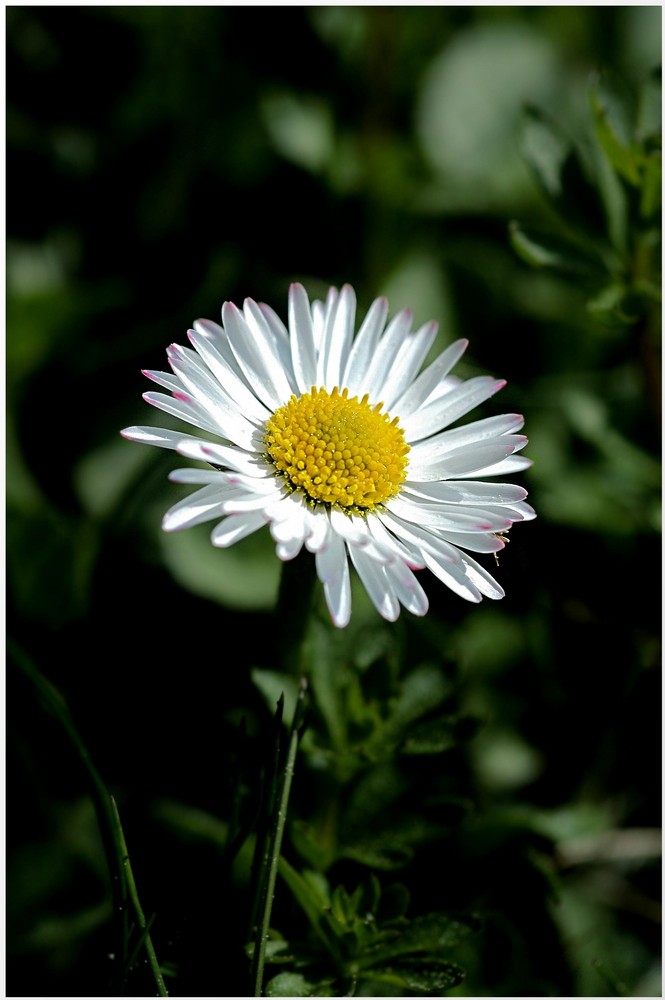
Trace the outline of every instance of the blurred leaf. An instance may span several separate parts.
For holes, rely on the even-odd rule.
[[[27,620],[61,627],[65,624],[83,618],[88,611],[91,599],[91,582],[99,545],[98,527],[84,519],[65,515],[44,502],[40,508],[26,512],[10,508],[7,513],[7,536],[6,551],[7,581],[15,606]]]
[[[228,823],[205,811],[175,800],[161,799],[153,803],[152,810],[157,819],[184,841],[194,843],[212,843],[222,849],[227,846],[229,829]]]
[[[520,147],[523,156],[545,196],[561,221],[588,236],[597,236],[605,232],[605,216],[597,188],[587,175],[580,158],[572,142],[563,132],[558,124],[546,113],[531,104],[524,109],[521,127]]]
[[[649,72],[639,92],[635,130],[637,140],[649,149],[652,143],[656,143],[660,147],[661,143],[662,121],[662,68],[658,66]]]
[[[209,540],[210,525],[202,525],[169,534],[158,533],[164,561],[178,583],[193,593],[239,610],[269,610],[274,607],[278,590],[281,564],[274,553],[274,548],[268,530],[258,532],[224,550],[213,547]]]
[[[640,214],[643,219],[648,221],[658,216],[662,203],[662,157],[660,151],[649,153],[644,162],[640,206]],[[654,221],[659,222],[658,217]]]
[[[441,912],[414,917],[396,943],[390,947],[390,953],[402,955],[415,952],[436,952],[457,947],[462,942],[479,931],[481,927],[480,918],[473,916],[454,916]]]
[[[384,889],[381,896],[379,915],[381,922],[386,923],[399,922],[405,915],[409,906],[410,900],[410,894],[408,889],[403,883],[390,883]]]
[[[524,95],[529,94],[534,102],[549,104],[560,95],[561,71],[558,53],[550,38],[534,24],[507,10],[508,16],[500,20],[474,21],[445,40],[443,48],[426,69],[416,110],[418,135],[426,155],[445,183],[446,191],[459,189],[464,207],[475,214],[522,198],[524,189],[523,166],[515,147],[514,136]]]
[[[378,722],[370,738],[363,742],[363,751],[370,759],[377,760],[390,755],[398,744],[409,737],[411,725],[417,720],[437,709],[450,692],[450,686],[440,669],[430,664],[424,664],[409,672],[400,683],[399,693],[389,701],[389,713],[383,723]]]
[[[265,987],[265,995],[269,997],[300,997],[323,996],[334,996],[334,993],[317,992],[317,984],[306,980],[302,974],[293,972],[283,972],[272,978]]]
[[[279,863],[279,874],[286,883],[294,898],[305,914],[311,926],[327,951],[339,961],[341,957],[337,936],[329,914],[331,902],[330,888],[325,877],[318,873],[312,872],[299,873],[281,856]]]
[[[441,991],[448,991],[463,982],[465,975],[462,969],[451,963],[431,960],[420,963],[402,963],[394,965],[373,968],[366,978],[378,983],[385,983],[394,985],[426,995],[441,995]]]
[[[322,844],[316,830],[301,820],[295,819],[290,826],[290,838],[293,846],[298,853],[308,866],[317,870],[324,871],[330,866],[335,859],[337,853],[327,845]]]
[[[334,145],[333,124],[328,104],[320,99],[298,93],[269,93],[263,103],[263,116],[269,134],[277,150],[288,159],[312,172],[318,172],[325,168],[331,159]]]
[[[521,142],[522,153],[544,192],[556,205],[562,199],[562,174],[564,165],[571,154],[571,144],[554,122],[540,110],[529,105],[524,112],[522,123]]]
[[[512,221],[509,227],[509,236],[512,247],[524,261],[532,266],[550,268],[561,273],[599,280],[606,273],[599,258],[588,253],[566,240],[548,233],[521,226],[518,222]]]
[[[317,619],[313,617],[307,634],[303,652],[303,662],[307,663],[310,673],[313,699],[325,722],[332,746],[339,754],[346,749],[348,716],[344,688],[353,681],[348,671],[345,638],[339,634],[339,630],[334,630],[328,621]]]
[[[352,860],[358,863],[377,870],[386,872],[397,871],[403,868],[412,860],[414,853],[412,848],[405,844],[395,844],[388,835],[386,836],[346,845],[339,850],[339,856]]]
[[[256,668],[251,671],[252,680],[264,698],[268,708],[272,713],[282,694],[284,698],[284,708],[283,721],[286,728],[290,727],[293,720],[295,709],[298,702],[299,686],[297,681],[291,676],[275,671],[264,670]]]
[[[590,89],[590,101],[596,137],[608,161],[615,171],[631,185],[636,186],[640,185],[640,150],[631,138],[627,110],[616,94],[611,91],[603,80],[597,79]]]
[[[632,291],[621,282],[614,282],[602,288],[588,301],[587,306],[590,312],[606,322],[613,322],[625,325],[634,324],[640,313],[631,314],[629,311]]]
[[[417,724],[410,729],[400,749],[405,755],[425,755],[442,753],[455,747],[461,743],[470,739],[474,736],[478,728],[478,721],[469,717],[461,718],[449,716],[439,716],[439,717]]]

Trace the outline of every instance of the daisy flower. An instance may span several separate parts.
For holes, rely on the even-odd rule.
[[[293,560],[304,546],[313,555],[333,623],[344,628],[351,618],[350,560],[378,612],[389,621],[397,620],[401,605],[418,617],[427,613],[428,599],[414,572],[426,568],[460,597],[472,602],[505,596],[501,587],[471,553],[483,556],[501,551],[512,523],[535,517],[522,486],[481,480],[521,471],[532,463],[516,454],[526,445],[521,414],[493,416],[450,427],[506,384],[490,376],[477,376],[464,381],[450,373],[469,343],[462,339],[453,343],[421,371],[438,329],[433,321],[412,332],[412,312],[406,308],[390,319],[386,298],[375,299],[356,334],[356,297],[352,287],[330,288],[325,301],[310,302],[302,284],[289,288],[288,328],[271,308],[246,298],[242,310],[228,301],[222,308],[222,325],[199,319],[188,333],[191,348],[173,345],[166,350],[171,372],[145,371],[146,376],[167,392],[145,392],[145,401],[205,433],[189,434],[166,428],[135,426],[121,432],[126,439],[169,449],[207,466],[183,468],[170,473],[171,481],[199,487],[165,513],[162,528],[171,532],[212,520],[211,544],[224,548],[268,525],[280,560]]]

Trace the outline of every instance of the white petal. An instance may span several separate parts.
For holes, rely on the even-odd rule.
[[[143,370],[142,374],[150,380],[171,392],[175,392],[181,390],[182,386],[178,378],[172,374],[151,370]]]
[[[351,611],[351,598],[350,579],[345,544],[339,536],[331,532],[329,545],[315,554],[317,574],[323,584],[326,601],[333,623],[341,629],[349,623]]]
[[[505,547],[505,543],[497,534],[491,533],[467,533],[455,532],[446,530],[440,533],[440,536],[452,545],[462,549],[484,554],[489,554],[501,551]]]
[[[367,520],[369,530],[377,541],[392,552],[398,561],[403,561],[413,569],[423,569],[424,563],[419,550],[399,540],[389,531],[378,517],[374,516]]]
[[[388,314],[388,301],[384,298],[378,298],[372,304],[356,336],[348,358],[343,377],[344,386],[348,387],[350,396],[358,394],[361,390],[366,372],[369,366],[381,333],[384,328]]]
[[[387,528],[399,538],[416,546],[421,555],[428,551],[444,562],[457,563],[461,562],[461,553],[455,546],[445,541],[445,539],[428,529],[401,519],[392,514],[388,511],[384,511],[379,515],[381,520]]]
[[[398,405],[395,413],[399,413],[401,426],[409,443],[428,437],[459,418],[486,400],[505,385],[505,380],[498,380],[488,376],[478,376],[468,380],[438,399],[426,404],[404,419]]]
[[[289,347],[289,333],[281,319],[273,309],[264,303],[260,303],[259,306],[262,312],[276,342],[288,351]]]
[[[331,390],[336,386],[342,388],[341,382],[353,336],[356,306],[355,292],[350,285],[344,285],[334,304],[328,313],[319,352],[317,370],[317,384]]]
[[[417,331],[409,335],[402,344],[391,368],[385,377],[381,392],[381,399],[387,411],[391,411],[394,403],[404,392],[414,379],[434,341],[438,330],[438,323],[431,322],[426,324]]]
[[[247,514],[236,514],[225,517],[213,530],[211,534],[211,541],[214,546],[224,548],[229,547],[241,539],[246,537],[265,526],[265,520],[260,514],[251,513]]]
[[[144,443],[163,448],[175,450],[180,442],[187,441],[199,443],[200,439],[177,430],[144,426],[132,426],[121,430],[121,435],[128,440],[140,443]]]
[[[427,566],[436,577],[454,592],[465,599],[474,603],[479,603],[482,599],[482,595],[472,581],[468,579],[461,566],[457,565],[444,564],[435,557],[425,552],[425,559]]]
[[[351,542],[358,545],[367,544],[369,539],[367,525],[364,518],[343,513],[340,509],[333,507],[330,513],[330,521],[332,529],[346,541]]]
[[[195,330],[190,332],[190,340],[217,380],[247,419],[258,425],[263,424],[271,414],[271,410],[267,409],[236,371],[232,368],[209,338]]]
[[[386,567],[385,571],[390,580],[395,595],[403,606],[414,615],[421,616],[425,615],[429,606],[428,598],[419,582],[409,568],[403,563],[399,561]]]
[[[412,446],[411,453],[420,465],[433,460],[446,453],[477,442],[495,438],[502,435],[515,433],[521,429],[524,424],[524,417],[519,414],[506,414],[477,420],[457,428],[448,429],[430,438],[416,443]]]
[[[300,394],[307,392],[316,384],[316,353],[309,300],[306,291],[302,285],[296,283],[291,285],[289,293],[289,319],[291,355],[295,379]]]
[[[239,472],[230,472],[226,474],[229,484],[235,485],[241,488],[248,493],[252,493],[264,495],[270,495],[274,498],[281,495],[281,482],[273,476],[268,475],[260,478],[252,475],[245,475]]]
[[[198,484],[200,485],[210,484],[228,485],[227,474],[216,470],[206,470],[194,468],[185,468],[171,471],[168,477],[170,481],[181,484]]]
[[[276,352],[281,369],[285,375],[290,387],[290,393],[297,392],[297,385],[293,375],[291,363],[291,350],[288,336],[284,336],[282,323],[277,328],[268,321],[268,317],[264,309],[250,298],[246,298],[243,305],[243,315],[250,330],[258,339],[262,339],[271,345]]]
[[[410,481],[424,482],[444,479],[453,479],[481,474],[483,470],[502,461],[514,452],[525,446],[527,439],[520,435],[505,435],[489,442],[481,441],[471,445],[461,447],[444,455],[436,461],[419,465],[410,456],[407,474]]]
[[[372,602],[381,616],[388,621],[395,621],[399,617],[400,605],[393,591],[387,576],[382,566],[377,564],[375,560],[362,549],[354,545],[349,545],[349,554],[359,576]]]
[[[208,416],[212,427],[216,426],[223,436],[231,440],[238,426],[244,428],[245,433],[252,433],[256,428],[256,423],[248,423],[243,412],[239,412],[237,403],[229,396],[217,380],[212,377],[209,369],[204,369],[203,364],[193,364],[180,348],[180,354],[172,350],[169,356],[170,363],[180,379],[182,385]]]
[[[413,495],[449,503],[470,504],[486,503],[495,504],[514,504],[522,500],[527,496],[527,492],[524,488],[510,484],[487,483],[471,481],[449,481],[420,483],[408,481],[401,488],[406,492]]]
[[[225,501],[222,506],[222,513],[229,514],[245,513],[255,511],[265,510],[268,504],[274,501],[275,495],[257,494],[249,494],[244,490],[241,496],[231,498]]]
[[[259,456],[231,446],[226,446],[193,438],[189,441],[184,435],[180,435],[177,442],[177,450],[179,454],[185,457],[215,465],[219,465],[256,478],[264,478],[272,474],[266,468]]]
[[[183,393],[174,398],[161,393],[151,392],[143,393],[143,399],[149,404],[182,420],[218,435],[220,434],[220,426],[211,420],[209,416],[194,399]]]
[[[302,547],[306,533],[304,508],[300,505],[296,504],[290,504],[290,515],[282,519],[273,519],[270,525],[270,531],[274,540],[279,543],[286,543],[298,538]]]
[[[502,461],[494,465],[478,469],[473,473],[468,473],[468,475],[497,476],[509,475],[529,469],[533,464],[531,460],[523,456],[511,455]],[[467,474],[460,474],[461,479]]]
[[[309,551],[315,553],[326,547],[329,543],[329,537],[332,532],[329,519],[323,512],[316,512],[307,510],[306,518],[308,529],[308,534],[306,540],[306,546]]]
[[[500,516],[482,509],[459,507],[409,499],[406,494],[391,499],[387,505],[389,510],[406,521],[426,527],[432,527],[439,531],[476,532],[498,532],[508,530],[513,522],[503,514]]]
[[[395,402],[393,408],[396,414],[400,416],[400,423],[408,416],[417,410],[428,398],[433,390],[445,377],[458,361],[468,346],[468,340],[460,339],[447,347],[418,377]]]
[[[222,312],[224,327],[235,357],[249,384],[263,403],[273,411],[283,405],[292,396],[292,391],[283,369],[273,341],[265,337],[252,335],[243,315],[233,303],[225,303]]]
[[[535,519],[537,515],[533,507],[524,501],[511,506],[511,510],[520,514],[523,521],[529,521]]]
[[[162,519],[162,527],[164,531],[170,532],[180,530],[212,519],[224,513],[223,506],[226,499],[233,491],[229,486],[209,485],[180,501],[168,510]]]
[[[303,546],[303,538],[292,538],[284,542],[281,542],[276,545],[276,554],[281,561],[289,561],[295,558],[300,552]]]
[[[467,577],[478,590],[486,596],[494,600],[504,598],[505,592],[501,586],[497,583],[487,570],[469,556],[465,554],[464,559]]]
[[[371,361],[360,388],[360,392],[369,394],[371,400],[375,403],[384,401],[383,387],[389,373],[394,366],[397,355],[410,331],[413,319],[413,315],[411,309],[404,309],[395,316],[388,325],[373,354]]]

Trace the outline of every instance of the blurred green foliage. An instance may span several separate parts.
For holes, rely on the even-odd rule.
[[[7,984],[13,995],[109,995],[118,987],[111,877],[82,759],[20,665],[29,662],[64,695],[82,743],[119,805],[139,890],[172,995],[247,995],[246,925],[252,838],[229,860],[233,832],[251,828],[258,785],[270,754],[275,701],[288,690],[273,616],[280,571],[267,533],[223,552],[211,549],[205,526],[176,537],[160,533],[161,514],[183,494],[166,478],[175,456],[121,441],[119,428],[149,421],[140,369],[165,367],[164,349],[201,316],[217,319],[223,300],[263,299],[284,316],[289,281],[303,280],[312,296],[349,280],[363,309],[377,295],[441,325],[437,349],[463,335],[471,341],[460,375],[488,372],[509,379],[492,412],[523,411],[534,467],[523,478],[540,518],[514,531],[496,574],[508,593],[500,604],[467,605],[429,577],[430,615],[386,626],[357,587],[352,624],[343,636],[311,630],[316,706],[298,763],[273,922],[298,961],[271,971],[272,995],[307,995],[334,982],[324,947],[313,946],[303,879],[348,947],[344,961],[400,922],[463,913],[475,932],[441,955],[435,942],[417,983],[410,951],[392,981],[356,987],[407,995],[660,996],[660,374],[660,7],[95,7],[7,8],[7,483]],[[155,985],[139,964],[123,988],[130,995],[152,995]],[[358,923],[369,894],[389,924]]]

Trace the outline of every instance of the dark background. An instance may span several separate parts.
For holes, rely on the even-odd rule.
[[[142,401],[142,368],[166,368],[165,351],[199,316],[218,319],[222,301],[265,300],[285,318],[288,284],[300,279],[313,297],[347,281],[356,287],[361,315],[377,294],[441,324],[439,349],[461,335],[471,342],[459,374],[486,372],[509,380],[491,412],[525,412],[533,469],[523,476],[539,520],[515,529],[497,572],[507,599],[469,607],[430,577],[423,581],[433,607],[425,622],[401,621],[398,629],[438,638],[461,672],[463,708],[485,719],[468,752],[469,788],[490,825],[509,816],[515,836],[478,838],[455,863],[436,853],[412,872],[414,894],[426,905],[433,866],[442,865],[451,904],[480,905],[495,918],[471,977],[454,995],[660,995],[658,830],[660,826],[660,443],[658,310],[643,326],[607,324],[586,306],[594,290],[575,279],[527,267],[509,246],[509,222],[548,223],[548,210],[517,149],[519,115],[526,100],[547,109],[574,138],[587,135],[589,78],[598,70],[612,72],[631,95],[660,59],[660,8],[632,7],[7,7],[7,24],[7,681],[7,982],[10,996],[104,995],[111,950],[108,875],[84,769],[63,732],[43,707],[20,664],[30,663],[63,694],[96,767],[119,801],[144,908],[155,913],[159,954],[180,967],[172,995],[243,994],[245,968],[233,937],[243,892],[217,874],[214,819],[228,817],[227,777],[241,714],[248,715],[258,760],[267,715],[249,677],[252,666],[274,666],[273,608],[279,571],[269,538],[251,539],[227,553],[211,549],[205,528],[163,537],[160,516],[183,492],[165,479],[175,456],[122,441],[121,427],[161,421]],[[556,902],[533,872],[527,826],[556,844],[560,880]],[[591,846],[591,858],[579,861],[579,837]]]

